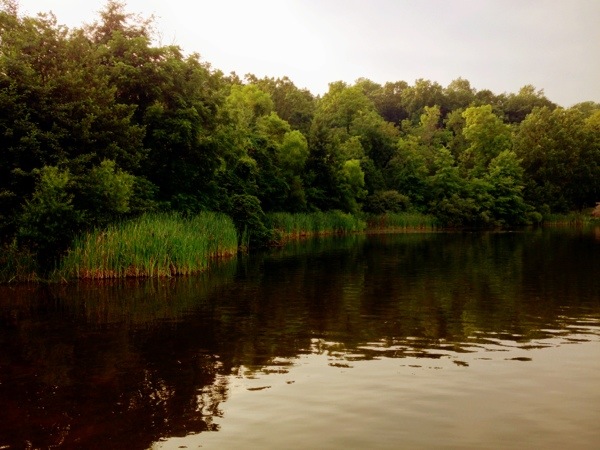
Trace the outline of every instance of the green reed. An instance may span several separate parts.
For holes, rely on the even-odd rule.
[[[579,226],[588,224],[599,220],[595,218],[590,214],[579,212],[571,212],[566,214],[548,214],[544,215],[543,220],[543,226]]]
[[[369,230],[383,230],[396,231],[401,230],[405,231],[414,230],[433,230],[441,228],[439,221],[434,216],[412,212],[403,212],[399,213],[388,213],[381,215],[369,217],[367,221]]]
[[[272,213],[268,214],[268,219],[273,227],[282,239],[293,239],[308,236],[332,234],[342,234],[363,231],[366,227],[366,223],[362,220],[350,214],[347,214],[340,211],[330,211],[326,212],[302,213]]]
[[[63,259],[55,277],[62,278],[101,279],[131,277],[153,277],[187,275],[203,271],[208,267],[211,260],[236,254],[237,250],[237,234],[232,221],[228,216],[218,213],[204,212],[189,218],[183,218],[176,214],[148,214],[134,220],[111,225],[105,229],[92,231],[78,237],[73,244],[71,249]]]
[[[40,281],[37,271],[38,267],[36,262],[35,255],[27,248],[18,248],[16,241],[0,246],[0,283],[10,283],[35,282]]]

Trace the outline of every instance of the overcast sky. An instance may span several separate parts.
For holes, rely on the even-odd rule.
[[[352,83],[360,76],[379,83],[404,80],[411,84],[420,77],[445,85],[459,77],[467,79],[476,90],[489,89],[496,93],[515,92],[527,83],[544,90],[549,99],[563,106],[590,100],[600,103],[600,0],[210,0],[128,0],[126,10],[147,17],[153,13],[162,44],[177,44],[189,53],[199,52],[203,60],[226,73],[233,71],[242,76],[247,73],[272,77],[288,76],[297,86],[318,94],[326,92],[330,82],[340,80]],[[94,21],[105,4],[105,0],[18,0],[23,14],[54,11],[59,23],[74,27]]]

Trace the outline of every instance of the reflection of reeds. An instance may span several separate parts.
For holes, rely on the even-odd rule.
[[[292,239],[307,236],[350,233],[364,230],[366,226],[365,222],[354,216],[340,211],[330,211],[328,212],[300,213],[293,214],[289,213],[271,213],[268,216],[274,229],[278,232],[283,239]]]
[[[76,283],[58,284],[51,287],[53,294],[61,299],[63,308],[72,312],[75,316],[84,318],[89,325],[115,324],[119,323],[133,326],[150,325],[159,321],[178,321],[191,311],[205,311],[209,306],[210,298],[234,280],[237,264],[237,259],[215,263],[209,271],[186,277],[172,277],[168,279],[146,278],[111,279],[83,281]]]
[[[403,212],[401,213],[387,213],[382,215],[374,216],[368,219],[368,225],[369,229],[378,230],[388,230],[392,231],[397,230],[434,230],[441,227],[439,221],[433,216],[419,213]]]
[[[74,278],[93,279],[187,275],[205,270],[212,259],[231,256],[237,253],[237,235],[232,220],[223,214],[205,212],[191,218],[183,218],[175,214],[160,214],[146,215],[134,220],[112,225],[103,230],[97,230],[84,234],[76,239],[71,249],[62,261],[56,276],[66,279]]]

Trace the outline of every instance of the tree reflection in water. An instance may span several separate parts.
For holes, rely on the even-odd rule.
[[[230,380],[255,374],[284,373],[300,354],[327,353],[332,367],[350,367],[355,359],[398,358],[451,358],[456,365],[468,365],[459,355],[484,349],[537,346],[542,339],[586,333],[586,320],[598,326],[600,281],[590,268],[597,267],[598,241],[591,232],[539,232],[420,234],[393,236],[353,236],[349,238],[314,240],[229,262],[213,270],[210,276],[157,280],[113,282],[59,286],[0,288],[0,447],[147,448],[163,438],[218,430],[223,404],[230,393]]]

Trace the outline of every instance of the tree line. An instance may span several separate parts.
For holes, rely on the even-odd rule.
[[[258,243],[268,240],[269,228],[265,213],[339,210],[356,214],[411,211],[434,215],[446,226],[511,226],[540,222],[544,215],[588,208],[600,200],[600,103],[586,102],[564,109],[546,98],[543,91],[529,85],[509,94],[474,89],[466,79],[458,78],[445,87],[426,79],[379,84],[363,78],[353,83],[331,82],[327,93],[318,97],[287,79],[226,74],[203,61],[198,54],[186,55],[178,46],[153,44],[152,21],[127,12],[124,2],[109,0],[94,23],[71,29],[59,24],[53,14],[21,15],[16,0],[3,0],[0,14],[0,228],[3,241],[34,250],[42,258],[64,250],[77,233],[151,211],[177,211],[187,215],[207,211],[225,212]]]

